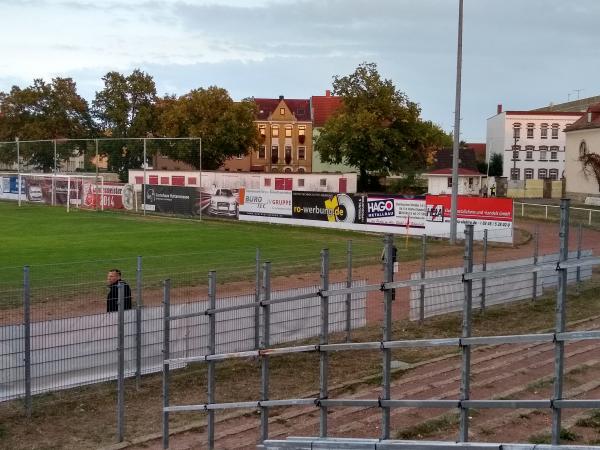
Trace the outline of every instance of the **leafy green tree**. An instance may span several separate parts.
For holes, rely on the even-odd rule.
[[[94,117],[98,122],[103,133],[113,138],[144,138],[156,130],[156,88],[153,77],[136,68],[130,75],[126,76],[115,71],[109,72],[103,77],[104,87],[101,91],[97,92],[92,103],[92,112]],[[123,139],[103,143],[101,154],[108,156],[108,169],[118,173],[122,181],[127,178],[128,169],[141,167],[152,158],[147,154],[148,161],[143,161],[143,142]]]
[[[503,158],[501,154],[495,153],[490,156],[489,171],[489,176],[499,177],[503,175]]]
[[[218,169],[228,158],[245,155],[249,149],[256,147],[258,136],[254,122],[256,106],[254,102],[248,99],[235,103],[224,88],[212,87],[195,89],[178,98],[167,96],[159,101],[159,135],[170,137],[200,137],[202,141],[202,168],[210,170]],[[197,168],[199,167],[199,148],[195,144],[192,148],[185,142],[175,143],[159,151],[174,159],[186,162]]]
[[[322,162],[343,163],[358,168],[360,175],[360,189],[365,189],[369,175],[388,175],[392,173],[412,173],[423,170],[426,166],[431,148],[444,145],[448,142],[448,136],[438,127],[430,122],[425,122],[420,119],[420,110],[417,104],[409,100],[404,93],[396,89],[391,80],[381,78],[375,63],[363,63],[351,74],[343,77],[335,76],[333,83],[333,93],[343,98],[342,105],[324,126],[315,144],[315,149],[320,153]]]
[[[8,93],[0,93],[0,140],[6,141],[18,138],[22,140],[61,140],[69,138],[86,138],[92,136],[95,130],[87,101],[77,94],[76,83],[70,78],[56,77],[49,84],[41,79],[35,79],[32,85],[23,89],[14,85]],[[21,146],[21,154],[25,162],[38,170],[49,171],[54,168],[54,144],[47,142],[31,143]],[[57,157],[61,160],[65,160],[77,153],[79,148],[77,142],[67,142],[57,146]]]

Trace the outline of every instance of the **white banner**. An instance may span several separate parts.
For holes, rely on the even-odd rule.
[[[252,215],[278,217],[292,217],[292,191],[267,191],[251,189],[240,189],[239,215]]]
[[[367,203],[367,224],[375,224],[399,226],[411,228],[424,228],[426,220],[426,202],[424,198],[413,198],[415,199],[406,198],[379,196],[369,196]]]

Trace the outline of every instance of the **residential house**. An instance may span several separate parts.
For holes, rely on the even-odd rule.
[[[582,160],[586,155],[591,154],[599,155],[598,159],[600,163],[600,101],[588,107],[578,120],[565,128],[566,141],[566,152],[565,171],[567,196],[580,201],[586,201],[588,197],[597,197],[599,200],[591,199],[587,203],[600,204],[600,186],[599,181],[591,167],[584,167]]]

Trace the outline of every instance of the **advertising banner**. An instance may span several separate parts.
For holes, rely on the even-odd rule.
[[[22,181],[24,178],[25,192],[25,197],[26,201],[44,203],[49,204],[53,204],[53,190],[54,192],[54,204],[59,205],[66,205],[68,198],[71,204],[79,204],[81,197],[81,181],[76,179],[70,180],[63,178],[54,178],[50,176],[46,177],[27,177],[27,175],[22,175]]]
[[[244,215],[266,216],[275,217],[292,217],[292,191],[267,191],[252,189],[240,189],[239,215]]]
[[[0,199],[9,199],[14,200],[18,199],[19,193],[19,179],[18,175],[12,175],[8,176],[4,176],[0,177]],[[23,201],[25,198],[25,185],[22,179],[21,188],[21,194]]]
[[[152,185],[143,185],[145,190],[145,195],[143,208],[148,211],[184,215],[197,215],[199,212],[199,192],[197,188],[180,186]]]
[[[233,219],[237,219],[238,215],[238,203],[239,189],[217,188],[209,194],[209,200],[207,204],[206,213],[211,216]],[[203,192],[203,196],[207,193]]]
[[[366,196],[340,193],[304,192],[292,191],[292,217],[298,219],[335,222],[346,223],[358,223],[362,224],[366,223]]]
[[[380,225],[397,226],[408,228],[425,228],[426,218],[426,201],[424,196],[418,197],[388,196],[373,196],[369,195],[367,201],[367,223],[370,224]]]
[[[97,183],[94,181],[86,181],[83,184],[83,199],[82,206],[88,208],[111,209],[124,209],[131,210],[135,207],[134,202],[135,193],[132,185],[112,182]]]
[[[508,198],[490,198],[463,196],[459,196],[457,211],[457,232],[464,233],[464,224],[473,224],[476,235],[483,233],[483,229],[495,230],[488,236],[494,240],[512,242],[513,212],[513,200]],[[451,196],[445,195],[426,195],[427,217],[426,228],[427,234],[436,235],[445,235],[449,233],[449,229],[451,213]]]

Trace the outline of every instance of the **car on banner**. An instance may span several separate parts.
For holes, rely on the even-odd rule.
[[[42,187],[37,185],[31,185],[27,187],[27,199],[32,202],[43,202],[43,196]]]
[[[210,200],[208,211],[209,215],[221,215],[235,217],[238,215],[238,194],[231,189],[220,188],[215,191]]]

